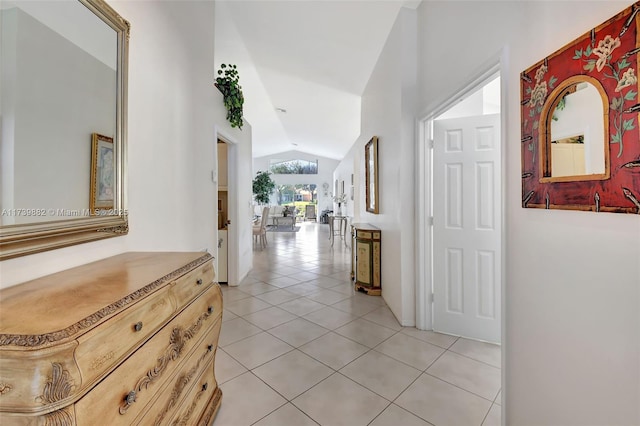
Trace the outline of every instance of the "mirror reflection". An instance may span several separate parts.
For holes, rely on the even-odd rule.
[[[79,1],[24,1],[1,1],[1,96],[2,142],[1,146],[2,168],[1,225],[7,225],[86,218],[97,212],[90,210],[91,192],[92,135],[97,134],[116,139],[118,33]],[[116,176],[116,163],[104,162],[103,166],[112,168],[100,172],[105,176]]]
[[[606,169],[605,156],[605,127],[603,119],[604,111],[602,96],[596,87],[589,82],[584,81],[573,83],[564,88],[556,100],[556,104],[549,117],[550,129],[550,177],[594,175],[604,174]]]

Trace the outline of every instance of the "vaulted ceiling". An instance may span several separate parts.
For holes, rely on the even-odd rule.
[[[335,159],[342,159],[360,134],[360,103],[361,96],[401,7],[416,7],[420,1],[391,0],[387,1],[357,0],[340,1],[322,0],[277,1],[251,1],[233,0],[216,2],[216,65],[223,63],[237,64],[245,98],[245,118],[251,123],[253,134],[253,156],[258,157],[293,150]]]

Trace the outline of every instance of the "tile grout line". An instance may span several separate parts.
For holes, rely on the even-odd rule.
[[[482,423],[481,421],[480,426],[484,425],[485,422],[488,416],[490,411],[494,404],[495,403],[492,403],[487,411],[487,412],[483,418]]]
[[[455,354],[468,359],[474,361],[481,363],[485,365],[496,369],[501,370],[501,368],[494,365],[470,356],[448,349],[448,351],[449,351]]]
[[[425,371],[422,373],[428,375],[431,377],[441,381],[455,387],[468,393],[478,397],[490,403],[491,404],[493,404],[493,400],[488,399],[472,391],[463,388],[458,385],[449,382],[439,377],[432,374],[427,371]]]

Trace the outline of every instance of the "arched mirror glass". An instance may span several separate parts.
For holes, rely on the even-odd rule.
[[[598,91],[591,83],[585,82],[570,85],[552,112],[551,119],[551,177],[603,174],[605,170],[605,138],[603,118],[604,113],[601,96]]]
[[[25,0],[7,0],[0,3],[1,33],[1,97],[0,112],[2,137],[0,150],[2,161],[1,175],[0,260],[82,242],[126,234],[128,228],[125,201],[125,162],[127,51],[129,24],[102,0],[29,1]]]
[[[606,179],[609,177],[608,108],[607,96],[601,84],[587,76],[575,76],[568,79],[550,94],[542,111],[543,123],[540,129],[540,137],[543,147],[541,154],[542,176],[541,181],[572,181]]]

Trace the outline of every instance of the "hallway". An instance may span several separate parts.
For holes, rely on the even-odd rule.
[[[353,292],[349,277],[351,250],[339,239],[331,248],[327,226],[315,223],[301,223],[300,232],[268,232],[268,248],[254,247],[254,266],[248,277],[237,287],[222,286],[224,297],[223,323],[216,359],[216,377],[223,392],[223,401],[214,426],[293,426],[316,425],[380,426],[447,425],[464,426],[499,425],[501,414],[500,372],[501,358],[500,347],[456,337],[400,326],[382,298]]]

